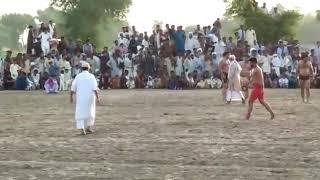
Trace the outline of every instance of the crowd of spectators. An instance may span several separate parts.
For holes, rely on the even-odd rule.
[[[276,44],[264,44],[258,41],[253,27],[245,27],[241,25],[234,35],[227,37],[221,37],[223,28],[219,18],[211,25],[202,27],[198,24],[193,32],[185,32],[182,26],[178,26],[166,24],[164,28],[159,25],[149,34],[145,32],[138,32],[135,27],[123,27],[121,31],[111,47],[105,47],[101,50],[97,49],[89,37],[84,41],[61,38],[56,40],[56,28],[51,20],[48,24],[43,23],[38,29],[30,26],[26,53],[19,53],[14,57],[11,51],[7,51],[7,55],[0,62],[0,87],[4,89],[31,90],[44,89],[48,94],[68,90],[73,78],[81,72],[81,61],[88,62],[91,66],[90,71],[96,76],[100,89],[162,88],[175,89],[210,88],[221,88],[222,84],[218,67],[223,52],[229,52],[235,55],[238,61],[245,61],[250,57],[257,57],[259,64],[265,75],[265,83],[268,88],[298,88],[296,74],[297,63],[300,59],[300,46],[297,40],[289,41],[281,40]],[[315,68],[315,77],[312,81],[313,87],[319,88],[320,48],[320,41],[310,52],[310,58]]]

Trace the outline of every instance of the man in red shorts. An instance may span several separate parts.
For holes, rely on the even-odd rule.
[[[274,119],[275,116],[270,106],[264,99],[264,81],[262,69],[257,65],[257,59],[253,57],[249,59],[249,60],[251,68],[251,79],[253,90],[252,88],[251,94],[249,100],[249,106],[247,114],[246,119],[249,120],[253,109],[253,105],[254,101],[258,99],[263,106],[267,109],[271,116],[271,120]]]

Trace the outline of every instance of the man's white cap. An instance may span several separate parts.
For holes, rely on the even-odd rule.
[[[90,68],[90,64],[84,61],[81,62],[81,67],[84,68],[88,68],[89,69]]]
[[[258,51],[254,48],[252,48],[251,47],[250,52],[254,51]]]

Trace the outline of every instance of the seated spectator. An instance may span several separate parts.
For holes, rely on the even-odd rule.
[[[296,73],[294,72],[292,72],[288,77],[289,83],[288,84],[288,88],[290,88],[294,89],[298,87],[298,81],[296,77]]]
[[[145,88],[144,80],[145,81],[144,73],[140,71],[139,73],[138,71],[138,74],[135,79],[135,82],[136,88],[141,89]]]
[[[111,88],[114,89],[120,89],[120,79],[119,75],[117,75],[111,79]]]
[[[320,88],[320,72],[318,72],[318,73],[315,77],[313,81],[314,87],[316,88]]]
[[[219,75],[217,73],[213,73],[215,74],[211,77],[211,82],[210,80],[209,84],[212,89],[221,89],[222,85],[222,81],[219,79]]]
[[[181,76],[177,76],[178,82],[178,86],[177,84],[178,88],[179,89],[187,89],[188,87],[188,82],[186,78],[185,72],[182,72]]]
[[[134,89],[135,87],[135,82],[133,77],[129,77],[129,78],[126,83],[126,86],[130,89]]]
[[[188,83],[188,88],[194,88],[195,84],[194,78],[193,77],[191,73],[188,73],[186,78]]]
[[[36,87],[33,81],[32,80],[32,76],[30,72],[27,76],[27,82],[28,84],[26,90],[36,90]]]
[[[289,81],[285,75],[284,73],[283,73],[280,78],[279,81],[279,87],[282,88],[288,88]]]
[[[175,73],[174,71],[169,72],[171,73],[171,74],[168,84],[168,89],[175,90],[177,89],[177,83]]]
[[[146,88],[153,89],[155,84],[154,83],[154,78],[153,80],[152,76],[148,76],[148,78]]]
[[[49,77],[49,79],[45,82],[44,89],[45,87],[45,92],[48,94],[53,94],[51,93],[55,94],[59,92],[58,91],[59,86],[57,80],[53,77]]]
[[[46,72],[44,72],[44,74],[40,76],[40,82],[39,80],[40,88],[41,89],[45,89],[44,85],[45,87],[45,83],[49,78],[49,74]]]
[[[127,84],[127,77],[129,72],[127,71],[129,70],[125,70],[124,73],[123,72],[120,78],[120,88],[123,89],[128,89],[126,82]]]
[[[271,88],[278,88],[278,82],[279,78],[278,77],[275,69],[272,69],[270,75],[271,84]]]
[[[19,71],[18,77],[16,79],[16,84],[15,82],[16,86],[16,90],[26,90],[28,86],[27,78],[25,73],[21,71]]]

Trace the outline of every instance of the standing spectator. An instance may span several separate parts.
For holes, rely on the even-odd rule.
[[[67,44],[64,37],[62,36],[57,48],[58,52],[61,54],[65,51],[67,50]]]
[[[14,85],[14,81],[11,76],[10,69],[10,68],[12,61],[11,57],[12,53],[13,52],[9,50],[8,52],[7,50],[7,54],[3,64],[3,85],[4,89],[8,89],[13,87]]]
[[[154,75],[155,71],[155,59],[152,55],[150,51],[149,50],[146,54],[145,70],[145,74],[147,77],[150,76],[152,77]]]
[[[50,51],[50,42],[51,36],[49,32],[47,31],[49,31],[47,27],[46,29],[45,27],[44,32],[42,32],[39,36],[40,39],[41,37],[41,46],[42,52],[45,54],[43,55],[47,55]]]
[[[317,41],[317,44],[315,50],[314,48],[315,60],[316,58],[315,63],[317,66],[318,67],[313,67],[317,69],[317,70],[315,71],[320,72],[320,41]]]
[[[251,48],[254,47],[255,43],[256,41],[257,43],[257,39],[255,31],[252,27],[248,27],[250,28],[246,31],[246,40]]]
[[[265,12],[263,13],[268,14],[268,10],[266,6],[266,3],[264,2],[262,7],[261,8],[262,12]]]
[[[47,57],[46,58],[42,52],[40,56],[40,57],[35,60],[35,63],[38,68],[38,70],[40,74],[41,77],[44,73],[44,72],[48,72],[48,63],[49,65]]]
[[[137,48],[138,44],[137,39],[139,38],[135,37],[132,37],[129,43],[128,50],[129,53],[136,54],[138,53],[138,49]]]
[[[87,38],[86,42],[84,43],[82,49],[83,47],[83,53],[87,55],[94,53],[93,52],[93,46],[90,40],[90,38]]]
[[[228,41],[226,44],[226,51],[232,53],[234,53],[235,48],[236,50],[236,45],[233,41],[233,39],[234,38],[230,37],[229,36]]]
[[[111,70],[111,78],[113,78],[118,75],[119,77],[120,73],[120,70],[118,64],[119,64],[118,59],[116,55],[116,53],[114,53],[111,58],[107,63],[107,65]]]
[[[183,58],[181,54],[179,54],[176,58],[175,68],[176,76],[182,76],[183,70]]]
[[[197,39],[195,38],[194,37],[192,32],[189,32],[189,35],[185,42],[185,50],[189,50],[191,51],[196,48],[199,48],[200,46],[200,45]]]
[[[41,43],[41,38],[38,37],[36,40],[36,42],[34,44],[34,49],[36,57],[38,57],[42,54],[40,53],[43,53]]]
[[[261,56],[261,60],[263,64],[262,65],[262,70],[264,74],[264,76],[269,76],[269,75],[271,72],[271,66],[272,56],[268,55],[267,51],[263,51],[263,55]]]
[[[272,69],[270,74],[271,86],[273,88],[278,88],[278,81],[279,79],[277,74],[275,70],[276,69]]]
[[[17,60],[18,59],[14,59],[12,64],[10,66],[10,70],[11,78],[14,80],[16,80],[18,76],[19,72],[21,69],[22,68],[18,65]]]
[[[182,31],[182,26],[179,26],[176,32],[175,31],[175,36],[173,37],[175,37],[176,53],[178,54],[185,53],[185,34],[183,30]]]
[[[278,77],[279,77],[281,73],[280,74],[280,70],[282,63],[282,62],[279,56],[275,55],[274,54],[272,61],[272,69],[274,69]]]
[[[238,42],[239,40],[243,42],[244,40],[245,42],[246,36],[246,32],[243,25],[240,25],[240,29],[238,31]]]
[[[130,46],[129,45],[129,40],[126,38],[125,38],[123,33],[120,33],[120,38],[118,39],[118,43],[121,45],[122,44],[126,47]]]
[[[279,42],[279,47],[278,45],[277,52],[278,58],[283,59],[289,54],[288,48],[287,47],[281,39]]]
[[[50,59],[48,60],[49,64],[48,72],[50,77],[53,78],[57,79],[59,83],[60,70],[59,72],[59,66],[54,62],[52,61],[54,60]]]
[[[29,26],[29,28],[27,40],[27,54],[32,54],[32,49],[34,48],[33,44],[34,40],[34,36],[33,31],[34,31],[33,26]]]
[[[54,38],[55,38],[55,28],[52,20],[50,20],[48,24],[49,32],[51,37]]]

